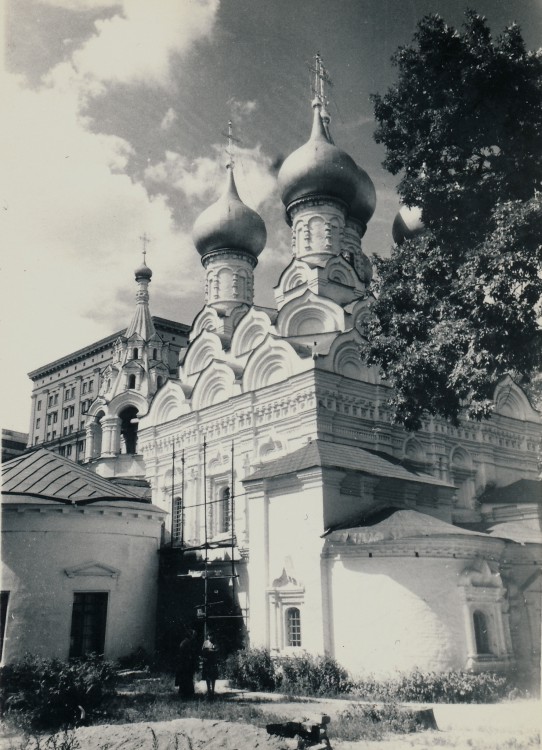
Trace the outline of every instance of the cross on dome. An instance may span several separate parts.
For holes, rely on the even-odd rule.
[[[143,261],[141,265],[135,270],[135,276],[137,281],[144,279],[150,280],[152,276],[152,270],[147,266],[146,261],[147,246],[151,241],[145,232],[138,238],[141,240],[143,249],[142,250],[143,257]]]
[[[231,119],[228,122],[228,132],[222,132],[222,135],[227,138],[227,142],[226,153],[228,157],[228,161],[226,167],[233,170],[234,164],[234,143],[240,144],[241,140],[233,136],[233,125]]]
[[[328,98],[326,95],[326,84],[330,87],[334,86],[327,70],[323,64],[321,56],[319,52],[317,52],[314,59],[314,66],[310,66],[310,71],[315,75],[311,83],[311,92],[315,98],[315,102],[320,104],[322,107],[326,107],[329,102]]]
[[[143,250],[142,249],[143,259],[144,264],[146,261],[147,246],[151,241],[149,237],[147,235],[145,231],[139,238],[142,242]]]

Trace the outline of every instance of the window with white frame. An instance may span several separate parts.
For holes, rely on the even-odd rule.
[[[286,610],[286,645],[289,647],[301,647],[302,643],[301,636],[301,617],[299,608],[295,607],[291,607]]]

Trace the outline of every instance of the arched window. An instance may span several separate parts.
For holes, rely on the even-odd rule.
[[[131,389],[135,389],[136,385],[136,375],[134,374],[130,374],[128,380],[128,388]]]
[[[121,421],[120,427],[121,439],[121,453],[135,455],[137,452],[137,437],[138,421],[137,417],[138,409],[133,406],[128,406],[118,414]]]
[[[153,358],[154,360],[158,359],[158,352],[157,348],[154,348],[153,351]]]
[[[477,654],[491,654],[492,652],[490,646],[488,629],[487,618],[483,612],[476,610],[473,614],[473,620],[475,639]]]
[[[136,360],[138,359],[138,353],[139,355],[138,349],[137,347],[133,349],[133,359]]]
[[[292,647],[301,647],[301,634],[300,611],[297,607],[292,607],[286,610],[286,624],[287,646]]]

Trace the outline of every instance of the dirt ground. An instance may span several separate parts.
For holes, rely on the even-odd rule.
[[[332,742],[333,750],[400,750],[438,748],[442,750],[528,750],[540,747],[540,728],[542,721],[542,705],[534,700],[488,705],[432,705],[439,731],[425,731],[407,735],[396,735],[381,741]],[[79,744],[77,750],[255,750],[279,750],[286,747],[283,740],[269,736],[264,728],[242,723],[196,719],[191,718],[160,722],[145,722],[120,725],[104,725],[78,728],[75,734]],[[282,696],[242,692],[243,701],[249,700],[260,709],[289,719],[326,713],[331,716],[331,723],[350,702],[343,700],[309,700],[303,703],[289,702]],[[23,746],[21,736],[4,736],[0,741],[0,750],[20,750]],[[219,692],[227,692],[227,688],[221,684]]]

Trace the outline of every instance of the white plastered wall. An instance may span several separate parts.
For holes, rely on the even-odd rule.
[[[73,592],[105,592],[109,593],[105,645],[105,658],[113,660],[140,647],[153,651],[158,574],[158,550],[160,541],[162,513],[158,511],[133,510],[99,507],[37,506],[19,512],[11,510],[3,513],[2,556],[2,589],[10,592],[2,662],[7,663],[20,659],[27,653],[48,657],[67,658],[69,654]]]

